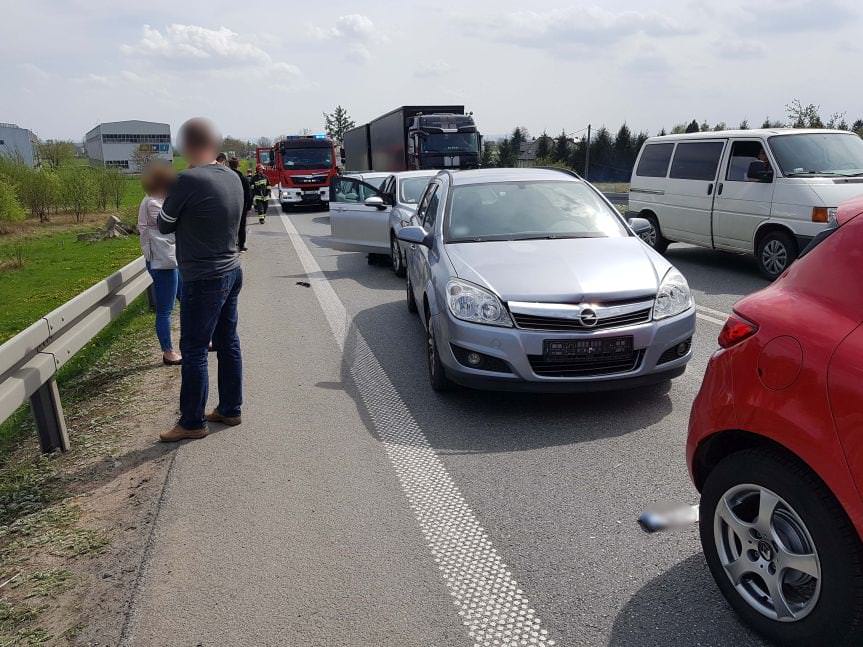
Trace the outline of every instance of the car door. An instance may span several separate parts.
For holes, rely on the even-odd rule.
[[[428,233],[434,233],[440,204],[441,187],[437,182],[429,185],[425,198],[425,207],[422,214],[417,214],[422,226]],[[419,285],[427,287],[431,279],[431,263],[436,262],[439,251],[436,244],[431,249],[423,245],[417,245],[416,265],[418,272]]]
[[[828,392],[834,420],[845,451],[848,464],[859,490],[863,492],[863,408],[861,404],[863,400],[863,324],[843,339],[832,356],[828,373]]]
[[[666,183],[664,206],[658,215],[662,232],[665,237],[674,241],[686,242],[712,247],[711,217],[715,193],[717,173],[724,148],[726,143],[726,139],[679,140],[675,149]]]
[[[768,181],[753,181],[747,177],[750,164],[764,160],[768,154],[763,142],[757,138],[731,139],[724,155],[721,174],[716,188],[713,209],[713,231],[714,247],[752,253],[754,237],[758,225],[770,216],[774,189],[773,177]],[[768,161],[773,169],[776,165]]]
[[[420,303],[425,284],[423,278],[425,270],[424,265],[427,261],[427,255],[422,252],[428,251],[424,246],[410,243],[405,245],[408,275],[414,290],[415,295]],[[411,215],[409,225],[414,226],[422,226],[425,213],[433,193],[432,185],[429,185],[420,200],[416,211]]]
[[[382,197],[379,189],[356,178],[340,176],[333,179],[330,189],[330,217],[332,244],[334,248],[349,251],[360,251],[370,253],[389,253],[389,238],[388,231],[390,206],[385,204],[381,206],[370,206],[365,204],[366,199],[373,196]]]

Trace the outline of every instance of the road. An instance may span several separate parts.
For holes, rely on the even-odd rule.
[[[443,395],[432,392],[426,378],[422,325],[404,306],[404,283],[385,266],[369,266],[364,255],[330,250],[327,213],[299,213],[283,216],[273,207],[265,225],[249,224],[249,252],[244,255],[245,284],[241,300],[241,331],[246,371],[244,423],[177,449],[124,640],[127,645],[189,645],[454,646],[485,645],[745,646],[762,644],[737,622],[717,591],[705,565],[695,528],[645,536],[634,522],[640,511],[657,501],[695,502],[698,498],[687,477],[683,451],[688,415],[725,314],[739,297],[764,286],[751,258],[674,245],[667,255],[687,277],[700,308],[692,363],[670,387],[596,395],[505,395],[465,390]]]

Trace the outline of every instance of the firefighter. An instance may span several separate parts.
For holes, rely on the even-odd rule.
[[[254,197],[254,202],[255,210],[259,217],[260,224],[264,224],[267,211],[271,187],[269,185],[268,180],[265,174],[263,165],[258,164],[256,168],[256,173],[251,179],[252,192]]]

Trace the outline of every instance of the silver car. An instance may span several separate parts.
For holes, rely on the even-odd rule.
[[[403,225],[409,221],[429,180],[437,173],[433,169],[389,174],[368,173],[339,176],[332,181],[330,195],[331,246],[339,250],[367,252],[372,260],[377,256],[388,256],[396,275],[404,276],[404,254],[398,242],[397,234]]]
[[[484,169],[439,173],[429,184],[410,225],[398,233],[407,250],[407,307],[420,315],[426,330],[428,373],[433,389],[443,390],[455,383],[471,387],[516,390],[556,391],[613,389],[666,381],[683,373],[690,358],[696,311],[687,282],[680,272],[638,237],[650,224],[637,218],[627,222],[597,190],[570,172],[543,169]]]

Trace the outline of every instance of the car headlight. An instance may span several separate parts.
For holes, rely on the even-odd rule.
[[[683,275],[674,268],[670,268],[662,281],[656,297],[653,312],[654,319],[662,319],[682,313],[692,307],[692,296],[687,282]]]
[[[491,292],[473,284],[457,279],[452,279],[447,283],[446,290],[448,307],[453,316],[461,320],[483,324],[512,327],[513,323],[507,311],[498,297]]]

